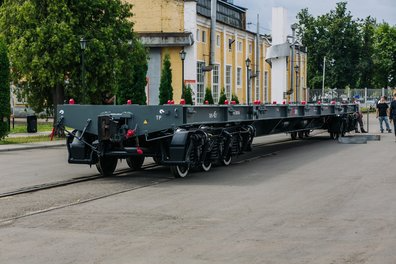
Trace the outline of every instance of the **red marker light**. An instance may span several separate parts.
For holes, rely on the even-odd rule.
[[[277,104],[277,101],[273,101],[272,105],[273,104]]]
[[[306,103],[306,101],[302,101],[301,104],[305,105]]]
[[[236,105],[236,101],[234,99],[232,102],[231,100],[231,105]]]
[[[209,104],[209,101],[207,100],[205,100],[204,104],[207,105]]]
[[[143,154],[143,150],[139,147],[137,147],[137,154],[142,155]]]
[[[170,100],[172,101],[169,103],[173,105],[174,104],[174,100]]]
[[[259,106],[261,104],[261,100],[258,100],[257,103]]]
[[[224,102],[225,105],[228,105],[229,103],[228,99],[227,101],[226,99]]]
[[[74,105],[75,103],[74,99],[72,98],[70,99],[69,100],[69,104]]]
[[[286,103],[285,99],[282,103],[284,106]]]
[[[133,130],[129,129],[126,134],[126,137],[127,139],[133,137],[135,134],[135,130]]]
[[[336,104],[336,101],[331,101],[332,106],[333,105]]]
[[[181,99],[180,102],[181,105],[185,105],[186,103],[185,99]]]
[[[318,101],[317,104],[321,104],[321,101]]]
[[[131,100],[127,100],[127,104],[130,105],[132,104],[132,101]]]
[[[171,100],[169,100],[168,99],[167,104],[171,104]]]

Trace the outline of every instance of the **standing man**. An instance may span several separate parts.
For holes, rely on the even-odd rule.
[[[390,122],[393,122],[394,126],[394,130],[395,136],[396,138],[396,90],[393,95],[393,99],[390,106],[390,112],[389,116],[390,118]]]
[[[378,104],[377,105],[376,116],[379,120],[380,124],[380,130],[382,134],[384,132],[383,125],[384,120],[385,122],[386,128],[389,134],[390,133],[393,131],[390,128],[388,120],[389,111],[389,107],[387,103],[386,102],[386,98],[385,96],[381,96],[381,98]]]
[[[355,127],[355,133],[360,133],[358,129],[358,124],[360,127],[360,129],[362,133],[367,133],[364,128],[363,125],[363,114],[361,109],[359,100],[355,99],[354,102],[357,106],[358,109],[356,113],[355,114],[356,122],[357,120]]]

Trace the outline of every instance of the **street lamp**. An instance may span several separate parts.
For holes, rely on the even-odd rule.
[[[251,62],[250,58],[247,58],[245,62],[246,62],[247,72],[247,105],[251,104],[250,103],[250,68],[249,70]]]
[[[184,62],[186,55],[186,51],[185,53],[184,48],[180,51],[179,56],[180,54],[180,58],[182,61],[182,94],[181,98],[184,99],[185,99],[184,96],[185,95],[184,88]]]
[[[85,74],[84,61],[84,54],[86,47],[87,41],[83,36],[80,40],[80,46],[82,54],[81,55],[81,79],[82,87],[84,92],[83,93],[83,100],[85,104],[86,96],[85,81],[84,72]]]

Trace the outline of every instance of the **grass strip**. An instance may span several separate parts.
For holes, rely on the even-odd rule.
[[[20,137],[10,138],[10,137],[3,139],[5,140],[0,140],[0,145],[17,144],[29,143],[40,142],[50,141],[50,137],[47,135],[42,135],[38,136]],[[53,141],[54,140],[64,140],[64,138],[60,138],[54,137]]]
[[[11,133],[26,133],[27,131],[27,125],[25,124],[15,124],[13,129],[11,126],[10,134]],[[37,131],[39,132],[52,131],[53,125],[52,123],[38,123],[37,126]]]

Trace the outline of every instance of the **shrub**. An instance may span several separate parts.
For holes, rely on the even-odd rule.
[[[160,84],[159,91],[159,105],[166,104],[168,100],[172,100],[173,98],[172,76],[172,72],[170,58],[169,54],[166,54],[163,63],[163,68],[162,68]]]
[[[194,105],[193,104],[192,93],[193,93],[192,89],[190,85],[187,85],[187,87],[185,87],[185,95],[184,93],[185,99],[184,97],[186,104]]]
[[[232,99],[231,100],[236,102],[236,104],[239,104],[239,100],[237,96],[238,95],[232,94]]]
[[[211,90],[208,86],[205,91],[204,102],[207,101],[208,101],[209,104],[214,104],[214,102]]]
[[[227,98],[225,94],[225,88],[222,88],[221,91],[219,100],[218,104],[224,104],[225,100],[227,100]]]

